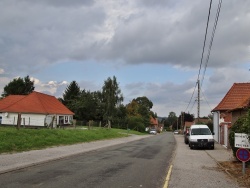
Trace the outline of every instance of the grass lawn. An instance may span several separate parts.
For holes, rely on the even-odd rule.
[[[135,131],[126,130],[118,129],[114,129],[94,128],[89,130],[87,129],[82,129],[78,128],[74,129],[24,129],[22,128],[18,130],[13,127],[0,127],[0,153],[13,152],[18,152],[36,149],[42,149],[47,147],[63,145],[67,145],[84,142],[89,142],[97,140],[110,139],[124,137],[128,136],[128,134],[142,134]]]

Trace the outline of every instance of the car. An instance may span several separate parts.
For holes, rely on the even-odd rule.
[[[189,143],[189,128],[187,128],[184,132],[184,143],[187,144]]]
[[[157,133],[156,129],[152,128],[153,129],[150,129],[149,133],[152,134],[156,135]]]
[[[197,147],[200,148],[205,148],[214,149],[214,140],[213,136],[214,134],[212,133],[207,125],[192,125],[190,128],[189,133],[187,134],[189,137],[189,145],[190,149],[193,149]]]
[[[175,129],[174,134],[179,134],[179,132],[180,131],[176,130]]]

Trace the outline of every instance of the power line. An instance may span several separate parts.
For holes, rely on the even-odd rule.
[[[203,75],[201,83],[201,88],[204,80],[206,70],[210,55],[212,46],[215,33],[217,26],[218,20],[220,13],[221,6],[222,2],[222,0],[219,0],[219,4],[218,4],[216,16],[213,29],[211,37],[210,42],[209,48],[206,60],[205,67],[203,73]]]
[[[202,65],[203,58],[204,54],[204,52],[206,41],[207,33],[209,22],[210,14],[211,10],[212,0],[210,2],[210,3],[208,16],[207,21],[206,29],[204,41],[203,46],[202,56],[201,59],[199,71],[197,81],[199,80],[200,73]]]
[[[208,63],[211,52],[211,50],[215,33],[216,30],[219,17],[221,8],[222,0],[219,0],[218,7],[217,6],[217,11],[213,28],[212,33],[208,50],[208,52],[206,60],[202,77],[201,84],[201,88],[204,80],[204,79]],[[188,108],[191,103],[192,100],[196,89],[197,83],[199,82],[201,70],[203,61],[204,53],[206,42],[208,28],[210,15],[211,10],[212,0],[210,2],[210,3],[208,16],[206,28],[204,41],[203,46],[202,54],[201,59],[199,70],[196,84],[195,85],[194,90],[188,105],[185,111],[187,111]],[[205,97],[204,92],[203,95],[207,103],[211,110],[210,104],[209,106],[207,99]],[[192,107],[193,110],[193,107],[195,103],[194,103]],[[198,108],[199,110],[199,107]]]
[[[197,81],[195,86],[191,97],[187,107],[185,110],[185,112],[186,112],[191,102],[195,92],[197,84]]]
[[[212,109],[207,100],[205,96],[203,91],[201,90],[204,98],[206,102],[210,109],[211,112],[212,110]]]
[[[208,15],[206,28],[204,41],[203,46],[202,56],[201,59],[199,71],[197,81],[195,85],[193,93],[191,97],[188,105],[185,111],[187,111],[188,108],[193,98],[195,91],[196,87],[198,83],[199,78],[202,65],[203,58],[204,52],[206,41],[207,33],[209,22],[210,14],[211,10],[212,0],[210,2],[209,11]]]

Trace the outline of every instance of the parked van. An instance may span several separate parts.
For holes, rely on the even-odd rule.
[[[213,135],[210,130],[208,126],[206,125],[192,125],[190,128],[188,135],[189,135],[189,145],[190,149],[197,148],[195,147],[203,148],[207,148],[214,149],[214,140]]]

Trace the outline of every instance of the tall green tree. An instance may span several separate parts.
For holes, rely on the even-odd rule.
[[[177,127],[177,121],[178,117],[177,117],[175,112],[170,112],[166,120],[166,125],[167,127],[172,126],[173,129],[176,129]]]
[[[117,128],[121,128],[126,129],[127,127],[128,120],[127,117],[127,111],[126,107],[122,104],[118,106],[115,111],[114,122],[114,123],[113,127]]]
[[[142,96],[144,97],[138,97],[134,100],[141,106],[143,106],[148,110],[146,111],[150,111],[150,110],[153,106],[152,100],[151,102],[146,96]]]
[[[5,97],[9,95],[27,95],[33,92],[35,88],[34,85],[34,81],[31,81],[30,77],[27,75],[26,77],[22,78],[16,78],[14,79],[10,82],[4,87],[4,90],[2,94],[2,97]]]
[[[157,116],[157,114],[153,113],[151,110],[152,106],[153,108],[153,103],[146,97],[145,96],[141,97],[137,97],[137,98],[132,100],[126,107],[127,107],[127,112],[129,119],[129,122],[131,122],[130,120],[139,119],[143,123],[141,124],[140,125],[140,130],[145,130],[145,126],[146,127],[150,125],[150,117],[156,118]],[[129,125],[132,126],[132,125],[133,124]],[[138,118],[135,118],[136,117]]]
[[[65,92],[63,94],[63,104],[64,104],[71,110],[75,112],[74,106],[75,100],[77,100],[79,97],[81,93],[80,87],[78,85],[76,81],[72,81],[67,87],[65,90]]]
[[[103,100],[105,112],[104,113],[104,120],[106,120],[108,125],[108,128],[111,128],[111,121],[112,121],[115,114],[115,110],[118,105],[123,101],[123,96],[119,87],[119,85],[117,81],[115,76],[114,75],[112,80],[110,77],[106,80],[105,79],[104,84],[102,88]]]
[[[194,121],[194,114],[186,113],[184,111],[184,123],[185,121],[192,122]]]
[[[88,120],[94,120],[96,119],[97,105],[98,105],[96,100],[94,96],[94,93],[92,93],[89,91],[87,91],[83,90],[78,97],[76,101],[75,99],[74,102],[73,101],[72,106],[74,110],[75,114],[78,119],[90,121]]]

